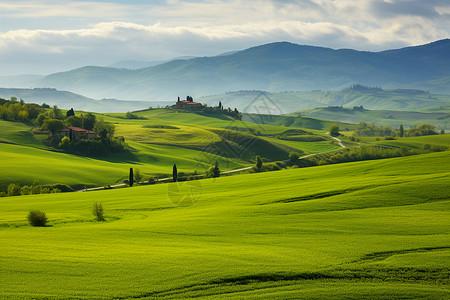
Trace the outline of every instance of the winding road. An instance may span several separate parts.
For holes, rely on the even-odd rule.
[[[113,185],[98,187],[84,189],[75,191],[76,192],[80,192],[93,191],[110,189],[124,187],[128,185],[124,183],[120,183],[122,184],[117,184]],[[335,137],[331,137],[332,139],[336,141],[341,148],[327,151],[309,154],[301,157],[298,159],[302,159],[314,156],[321,154],[326,153],[337,151],[346,147],[339,138]],[[249,166],[247,167],[241,168],[233,170],[221,172],[220,174],[225,175],[227,175],[237,173],[244,171],[250,170],[254,166]],[[173,177],[166,177],[168,178],[163,178],[155,180],[158,182],[164,182],[171,181]],[[289,160],[285,160],[284,163],[289,162]],[[196,176],[202,177],[205,175],[198,175]],[[144,182],[142,183],[147,184],[150,182],[146,181],[148,182]]]

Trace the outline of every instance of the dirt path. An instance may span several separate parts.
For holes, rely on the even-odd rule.
[[[298,159],[302,159],[314,156],[321,154],[326,153],[337,151],[346,147],[339,138],[335,137],[330,137],[334,140],[337,141],[338,145],[342,148],[322,152],[314,153],[303,156],[302,156]],[[89,188],[75,191],[76,192],[94,191],[101,190],[123,187],[127,186],[127,184],[123,183],[122,184],[118,184],[100,187]],[[244,171],[250,170],[254,166],[249,166],[247,167],[241,168],[233,170],[221,172],[220,174],[225,175],[236,173],[238,173]],[[159,182],[170,182],[172,179],[172,177],[168,177],[166,178],[157,179],[154,181]],[[286,163],[290,161],[288,160],[281,161],[285,163]],[[147,182],[143,182],[143,184],[149,184],[148,180]],[[203,177],[205,175],[198,175],[199,177]]]

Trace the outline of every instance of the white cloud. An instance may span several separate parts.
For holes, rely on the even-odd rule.
[[[377,50],[424,43],[448,37],[450,31],[449,4],[442,0],[421,1],[417,0],[365,1],[298,0],[294,1],[264,0],[248,1],[240,0],[182,1],[172,0],[164,4],[138,4],[146,1],[117,1],[110,3],[95,1],[46,0],[42,1],[15,1],[7,0],[0,3],[0,18],[9,30],[0,33],[0,65],[5,66],[0,73],[37,72],[51,72],[89,64],[106,65],[119,60],[156,60],[185,55],[213,55],[232,50],[241,49],[259,44],[285,40],[302,44],[309,44],[337,48],[353,48],[363,50]]]

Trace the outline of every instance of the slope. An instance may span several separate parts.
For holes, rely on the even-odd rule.
[[[26,196],[13,199],[0,198],[0,264],[2,271],[0,295],[3,299],[27,297],[60,299],[65,298],[186,298],[197,297],[249,299],[264,298],[322,298],[326,297],[369,298],[445,298],[448,294],[449,254],[448,208],[449,152],[419,156],[245,175],[198,181],[202,193],[193,206],[177,207],[167,197],[169,185],[158,185],[100,192]],[[26,214],[31,207],[47,212],[51,226],[44,228],[26,227]],[[90,211],[93,199],[101,201],[105,207],[107,222],[93,222]],[[191,186],[180,184],[178,188],[189,195]]]

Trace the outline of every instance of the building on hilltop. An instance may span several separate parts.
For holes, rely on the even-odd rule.
[[[97,132],[92,131],[77,127],[67,127],[57,132],[57,136],[60,138],[67,137],[69,137],[72,142],[72,140],[89,139],[93,139],[97,137]]]
[[[180,97],[178,97],[178,99],[175,105],[172,106],[172,107],[177,109],[194,110],[199,110],[203,108],[203,106],[201,103],[195,102],[194,102],[192,97],[189,96],[188,95],[186,100],[180,100]]]

